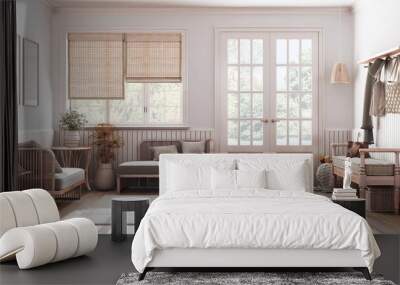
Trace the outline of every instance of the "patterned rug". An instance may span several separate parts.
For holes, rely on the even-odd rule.
[[[254,285],[258,284],[275,285],[296,285],[300,284],[331,285],[356,285],[360,284],[377,285],[396,285],[391,281],[385,280],[380,276],[373,275],[373,281],[366,280],[360,272],[318,272],[314,273],[310,272],[245,272],[148,272],[144,280],[138,282],[138,273],[134,273],[122,274],[116,285],[139,285],[153,284],[162,285],[167,284],[174,285],[197,284],[228,285]]]

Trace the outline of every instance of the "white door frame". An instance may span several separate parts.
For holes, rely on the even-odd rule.
[[[214,93],[215,103],[214,116],[215,138],[215,143],[216,151],[221,152],[226,151],[221,147],[222,143],[222,132],[224,127],[220,114],[224,105],[223,100],[225,99],[220,95],[223,94],[221,74],[222,75],[221,69],[223,66],[220,61],[222,56],[221,53],[221,35],[226,32],[267,32],[271,33],[276,32],[313,32],[318,34],[318,61],[317,65],[318,69],[318,79],[317,81],[318,87],[313,91],[317,93],[314,98],[313,107],[317,107],[313,121],[313,144],[312,151],[314,154],[318,154],[322,145],[321,138],[325,124],[325,118],[323,115],[325,112],[325,102],[323,94],[325,94],[325,82],[324,78],[325,62],[324,33],[322,28],[298,27],[268,27],[264,28],[260,27],[256,28],[241,28],[217,27],[214,29],[215,59],[214,64],[215,76]],[[271,71],[270,70],[266,70],[265,74]]]

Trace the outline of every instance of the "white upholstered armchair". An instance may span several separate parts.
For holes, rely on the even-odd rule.
[[[0,193],[0,262],[12,259],[16,259],[20,269],[26,269],[83,255],[95,249],[97,243],[98,233],[94,223],[90,220],[83,218],[77,218],[61,221],[57,207],[54,200],[47,191],[40,189],[29,189],[31,190],[8,192]]]

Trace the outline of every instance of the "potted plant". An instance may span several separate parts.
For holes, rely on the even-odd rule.
[[[79,146],[80,140],[80,135],[79,130],[82,129],[87,122],[85,115],[82,114],[76,111],[68,111],[63,114],[59,122],[61,127],[65,132],[64,133],[64,146],[70,147],[74,147]]]
[[[95,179],[95,185],[96,189],[101,190],[108,190],[114,188],[114,173],[112,165],[112,162],[115,156],[115,150],[121,147],[120,138],[114,134],[114,127],[109,124],[98,124],[95,129],[94,139],[93,144],[96,150],[96,154],[98,163],[98,166]]]

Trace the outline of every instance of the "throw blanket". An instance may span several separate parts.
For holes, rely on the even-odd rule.
[[[132,246],[132,262],[138,271],[142,272],[148,263],[152,260],[155,249],[178,248],[267,248],[278,249],[282,248],[297,249],[359,249],[365,262],[371,272],[374,260],[381,254],[369,226],[362,217],[334,203],[327,198],[309,193],[297,191],[287,191],[252,189],[236,191],[219,193],[218,196],[205,194],[199,195],[197,191],[172,192],[162,195],[153,202],[146,215],[142,221],[134,238]]]

